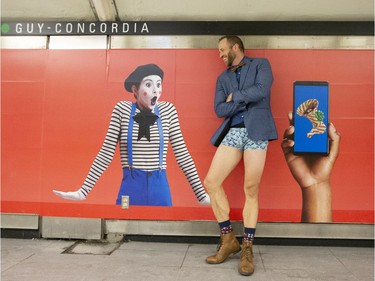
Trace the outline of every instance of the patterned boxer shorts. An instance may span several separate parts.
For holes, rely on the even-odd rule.
[[[255,141],[248,138],[248,134],[246,128],[231,128],[221,143],[223,145],[229,146],[241,150],[267,150],[268,144],[268,140],[261,140]]]

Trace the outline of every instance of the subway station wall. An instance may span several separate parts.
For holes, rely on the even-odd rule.
[[[161,99],[173,103],[177,109],[185,142],[193,158],[202,182],[207,172],[216,148],[210,144],[209,139],[221,121],[214,113],[213,104],[216,78],[225,68],[216,49],[136,49],[98,50],[4,49],[0,52],[2,57],[1,110],[1,197],[3,213],[27,213],[45,216],[84,217],[116,219],[172,220],[215,220],[211,208],[199,205],[187,181],[175,160],[173,151],[169,148],[167,172],[173,200],[173,207],[130,206],[128,210],[114,204],[122,178],[122,172],[118,149],[110,166],[84,201],[66,201],[53,194],[52,190],[74,191],[80,188],[97,153],[102,145],[114,105],[121,100],[135,101],[132,94],[126,93],[123,86],[124,78],[140,64],[157,63],[165,72]],[[302,204],[301,191],[289,172],[280,147],[284,129],[288,127],[287,112],[292,110],[292,85],[295,80],[322,80],[330,82],[330,120],[341,134],[340,154],[335,166],[331,180],[332,192],[333,222],[374,223],[374,51],[370,50],[258,49],[245,52],[251,57],[267,57],[271,63],[274,76],[271,97],[271,104],[279,135],[279,139],[270,143],[265,169],[260,188],[260,206],[259,221],[270,222],[299,222]],[[231,206],[231,220],[242,220],[243,192],[243,167],[240,163],[234,173],[226,180],[225,187]]]

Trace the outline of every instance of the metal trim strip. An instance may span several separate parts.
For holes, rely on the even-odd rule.
[[[181,236],[210,237],[218,236],[218,227],[216,221],[164,221],[132,220],[120,220],[84,218],[52,217],[40,217],[34,214],[13,214],[1,213],[1,228],[6,229],[25,229],[40,230],[43,238],[58,238],[101,239],[105,235],[123,234],[128,235]],[[348,223],[299,223],[277,222],[259,222],[257,225],[257,237],[262,238],[335,239],[374,240],[374,224]],[[238,236],[242,236],[243,224],[240,222],[233,222],[234,233]]]
[[[1,216],[1,228],[4,229],[26,229],[35,230],[39,229],[39,216],[35,214],[22,214],[6,213],[2,213]]]
[[[101,36],[49,36],[19,37],[5,36],[1,37],[1,45],[2,49],[216,49],[219,36],[203,36],[201,35],[193,36]],[[374,50],[374,36],[242,36],[244,43],[246,49],[334,49],[338,50],[343,49],[370,50]]]
[[[246,49],[362,49],[366,50],[370,49],[374,49],[374,36],[241,36]],[[110,48],[113,49],[174,49],[216,49],[219,37],[217,36],[111,36]]]
[[[6,36],[2,36],[0,37],[1,43],[1,48],[4,49],[47,49],[48,39],[46,36],[38,36],[32,37],[22,36],[16,37]]]
[[[328,224],[318,223],[298,223],[274,222],[270,223],[260,222],[257,225],[257,238],[284,238],[327,239],[348,239],[365,240],[374,239],[374,225],[368,224],[340,223],[332,223]],[[133,220],[104,220],[104,234],[109,234],[120,233],[126,235],[140,235],[195,236],[204,236],[206,237],[219,235],[217,223],[214,221],[155,221]],[[238,236],[243,236],[243,224],[238,222],[233,222],[234,233]]]
[[[60,49],[58,50],[65,49],[63,50],[72,49],[107,49],[107,36],[50,36],[49,49]]]

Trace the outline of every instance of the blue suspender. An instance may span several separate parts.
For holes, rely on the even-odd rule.
[[[132,149],[132,139],[133,131],[134,119],[136,108],[136,103],[132,103],[132,107],[129,122],[127,138],[127,142],[128,158],[129,167],[132,168],[133,164]],[[157,121],[158,128],[160,141],[159,150],[159,168],[161,171],[163,163],[163,158],[164,140],[163,131],[161,122],[161,118],[159,112],[157,104],[155,107],[155,114],[158,116]]]
[[[164,141],[163,130],[161,122],[161,117],[159,113],[158,107],[159,106],[155,105],[155,113],[158,117],[157,122],[159,134],[160,143],[159,146],[159,168],[161,171],[163,164],[163,157]]]
[[[133,164],[132,153],[132,134],[133,130],[134,118],[136,108],[136,104],[134,103],[132,103],[132,108],[129,120],[128,132],[127,137],[127,141],[128,159],[129,166],[131,169]]]

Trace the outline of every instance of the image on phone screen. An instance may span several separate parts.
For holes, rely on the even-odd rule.
[[[329,86],[328,82],[322,81],[295,81],[293,87],[293,124],[295,128],[294,137],[294,154],[313,153],[327,155],[329,152],[328,138],[329,96]]]

